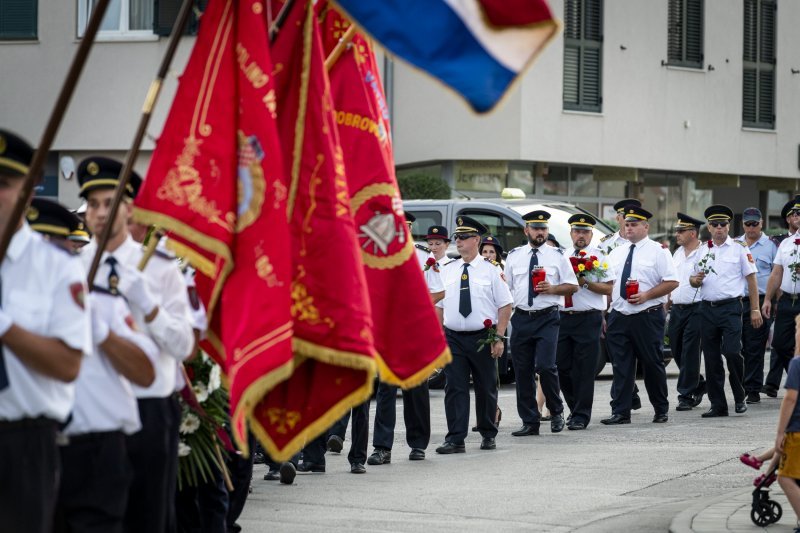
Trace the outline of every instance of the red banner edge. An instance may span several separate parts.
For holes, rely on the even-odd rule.
[[[449,347],[445,346],[445,349],[430,363],[407,378],[402,378],[395,374],[380,355],[376,354],[375,360],[376,360],[378,371],[381,381],[391,385],[398,386],[404,389],[409,389],[418,386],[427,380],[436,368],[442,368],[452,361],[452,355]]]

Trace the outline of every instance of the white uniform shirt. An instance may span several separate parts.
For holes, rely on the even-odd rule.
[[[120,430],[127,434],[133,434],[141,428],[137,401],[129,381],[118,372],[99,346],[95,346],[94,354],[83,361],[78,378],[75,383],[75,402],[72,419],[65,429],[65,434],[72,435]],[[123,298],[96,292],[89,295],[93,312],[98,313],[107,321],[111,331],[141,348],[154,365],[160,352],[154,342],[141,332],[133,331],[135,326],[128,306]]]
[[[81,350],[85,356],[91,353],[91,324],[88,306],[83,304],[86,276],[80,261],[69,253],[47,242],[25,223],[13,236],[0,272],[2,279],[2,308],[12,319],[16,325],[38,335],[59,339],[70,348]],[[25,365],[5,344],[2,348],[9,386],[0,393],[0,420],[12,421],[43,416],[60,421],[65,421],[72,408],[74,399],[74,386],[43,375]]]
[[[430,293],[436,293],[444,291],[444,287],[440,272],[433,267],[429,268],[428,270],[424,270],[426,263],[433,255],[419,248],[415,247],[415,250],[417,258],[423,271],[424,277]],[[438,261],[436,268],[440,268]]]
[[[580,311],[599,310],[604,311],[607,307],[606,295],[598,294],[580,286],[578,292],[572,295],[572,307],[567,308],[562,304],[559,310],[566,311]],[[586,253],[586,256],[596,256],[601,264],[605,262],[607,263],[607,259],[600,249],[590,245],[583,249]],[[611,282],[615,277],[614,273],[609,264],[605,277],[600,280],[596,280],[594,276],[590,274],[584,278],[588,281]],[[568,247],[565,252],[568,262],[570,257],[575,255],[575,247]]]
[[[673,254],[673,262],[678,275],[679,287],[670,294],[670,298],[673,304],[690,304],[693,302],[700,302],[703,290],[703,288],[696,288],[691,286],[689,280],[690,276],[694,274],[695,264],[703,257],[699,255],[700,245],[687,256],[683,246],[679,247]]]
[[[445,327],[455,331],[476,331],[484,328],[484,320],[489,319],[496,325],[498,318],[498,309],[512,303],[512,298],[507,285],[501,278],[499,269],[481,256],[476,256],[469,264],[468,270],[471,307],[471,312],[467,317],[463,317],[459,311],[461,278],[464,268],[465,261],[461,258],[447,263],[441,267],[441,274],[445,289],[445,298],[437,303],[438,307],[443,308],[444,322]]]
[[[183,276],[175,262],[155,256],[150,259],[143,273],[149,290],[159,307],[157,317],[148,325],[139,311],[134,309],[132,314],[140,330],[146,333],[159,347],[160,353],[155,365],[156,375],[155,381],[147,389],[132,385],[136,398],[163,398],[169,396],[176,388],[178,381],[177,364],[188,357],[194,344],[187,294],[187,288]],[[129,236],[122,245],[111,253],[104,251],[95,281],[98,286],[106,287],[110,267],[104,261],[110,254],[129,269],[138,269],[138,264],[143,254],[142,246]],[[93,240],[83,248],[81,256],[89,264],[96,250],[96,242]],[[119,290],[124,296],[129,280],[120,272]]]
[[[628,240],[621,236],[619,231],[614,233],[606,236],[600,240],[598,247],[604,255],[608,256],[612,251],[618,247],[623,246],[629,244]]]
[[[707,266],[713,267],[714,271],[707,274],[703,282],[702,299],[706,301],[718,301],[743,296],[743,281],[746,276],[757,272],[753,259],[748,247],[742,243],[734,241],[729,235],[721,246],[714,245],[710,250],[706,241],[701,245],[693,273],[695,274],[701,271],[700,263],[710,251],[713,257],[708,260]]]
[[[678,281],[677,273],[671,256],[668,250],[650,238],[646,238],[635,244],[629,279],[636,279],[639,283],[639,292],[644,292],[658,285],[663,281]],[[630,303],[624,298],[620,296],[620,288],[624,265],[629,254],[632,242],[615,248],[608,257],[608,261],[615,274],[614,286],[612,292],[612,309],[626,315],[634,314],[650,308],[658,304],[664,304],[667,300],[667,295],[635,305]]]
[[[564,296],[539,293],[534,297],[532,306],[528,306],[528,298],[531,273],[530,264],[533,247],[529,245],[524,245],[510,251],[506,259],[505,276],[512,294],[514,302],[514,307],[524,310],[540,310],[557,305],[564,306]],[[538,265],[545,268],[545,280],[552,285],[569,284],[578,285],[577,279],[567,258],[562,250],[544,244],[538,248]]]
[[[783,240],[780,245],[774,260],[774,264],[781,265],[783,268],[782,278],[780,288],[785,294],[793,295],[800,292],[800,281],[796,282],[792,280],[792,269],[788,266],[794,263],[800,263],[800,245],[795,244],[795,240],[800,239],[800,231]],[[800,280],[800,273],[796,277]]]

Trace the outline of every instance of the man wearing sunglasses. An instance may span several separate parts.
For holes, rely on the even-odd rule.
[[[673,254],[673,262],[677,272],[680,284],[670,295],[670,310],[668,333],[673,356],[679,368],[679,374],[677,386],[679,402],[676,411],[689,411],[701,403],[705,388],[705,382],[700,373],[700,338],[701,318],[699,290],[691,286],[689,279],[697,262],[701,259],[698,235],[703,222],[679,211],[675,228],[676,241],[679,247]]]
[[[796,196],[784,205],[781,211],[781,217],[785,224],[788,230],[786,233],[769,237],[776,246],[780,246],[781,242],[798,231],[800,228],[800,211],[794,209],[794,205],[800,202],[800,197]]]
[[[742,346],[742,296],[748,293],[750,318],[753,328],[761,328],[763,321],[758,305],[758,291],[755,262],[746,244],[741,241],[734,241],[728,234],[733,213],[729,207],[722,205],[714,205],[704,210],[712,240],[700,247],[700,259],[690,280],[691,285],[696,288],[702,287],[701,303],[701,346],[705,362],[708,396],[712,407],[701,417],[706,418],[728,416],[728,405],[724,390],[725,370],[722,361],[723,355],[727,363],[730,385],[733,392],[736,413],[746,413],[745,392],[743,384],[744,362],[741,352]]]
[[[765,351],[772,319],[766,318],[760,328],[755,328],[750,317],[750,298],[746,295],[743,299],[742,326],[742,353],[744,360],[744,384],[747,404],[760,402],[760,393],[764,378],[763,372]],[[757,271],[756,275],[759,295],[759,310],[763,302],[767,284],[778,247],[762,232],[763,220],[761,211],[753,206],[744,210],[742,217],[744,228],[744,235],[736,239],[746,243],[754,260]]]
[[[481,347],[481,342],[489,337],[490,332],[486,325],[489,321],[499,337],[505,336],[511,312],[512,296],[498,269],[478,254],[482,234],[487,233],[487,228],[478,221],[466,216],[459,216],[453,234],[460,258],[444,265],[441,270],[445,291],[444,299],[437,303],[437,310],[441,313],[447,341],[452,353],[452,362],[444,368],[446,378],[445,393],[445,408],[448,430],[444,443],[435,450],[440,454],[465,453],[464,442],[469,430],[469,413],[470,409],[469,378],[472,373],[476,399],[477,426],[482,437],[481,450],[494,450],[497,431],[495,420],[497,406],[496,359],[502,356],[504,345],[503,340],[497,340],[490,345]]]
[[[762,308],[764,315],[768,318],[775,312],[770,369],[763,390],[767,396],[776,397],[783,373],[787,369],[795,349],[795,318],[800,312],[800,283],[794,280],[792,271],[800,260],[800,245],[796,244],[800,234],[796,231],[783,240],[779,246],[774,261],[773,270],[769,278]],[[793,228],[792,223],[800,219],[800,196],[795,196],[793,204],[786,219],[791,233]],[[772,300],[776,294],[780,295],[774,310]]]

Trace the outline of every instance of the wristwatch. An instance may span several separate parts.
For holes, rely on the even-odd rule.
[[[585,278],[584,277],[584,282],[581,288],[586,289],[590,288],[589,287],[589,282],[585,280]]]

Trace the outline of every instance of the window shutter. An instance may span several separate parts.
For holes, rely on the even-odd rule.
[[[580,31],[582,26],[581,19],[581,0],[565,0],[564,33],[564,37],[567,39],[580,39],[581,35]]]
[[[602,0],[564,0],[564,48],[563,103],[564,109],[601,112],[601,86],[602,80],[601,71],[602,49]]]
[[[27,39],[37,39],[38,0],[0,0],[0,39],[4,40]]]
[[[683,0],[669,0],[668,9],[668,63],[676,63],[681,61],[683,57],[683,19],[682,12]]]
[[[154,33],[161,36],[169,36],[176,20],[183,0],[154,0]],[[195,0],[192,13],[186,27],[183,35],[196,35],[199,27],[199,23],[196,10],[204,11],[207,0]]]
[[[599,112],[601,101],[600,85],[601,81],[600,48],[585,48],[583,55],[582,73],[581,96],[581,101],[583,106],[589,108],[596,108]]]
[[[585,8],[584,21],[585,25],[583,38],[592,41],[602,41],[602,0],[585,0]]]
[[[564,62],[563,93],[563,101],[566,107],[574,109],[579,105],[580,59],[580,48],[572,46],[565,46]]]
[[[758,78],[758,123],[768,127],[774,127],[774,96],[775,92],[774,75],[774,70],[760,70]]]
[[[703,60],[703,52],[704,4],[703,0],[686,0],[686,37],[685,56],[684,60],[689,64],[702,68]]]
[[[776,5],[772,2],[767,2],[762,0],[760,12],[760,22],[759,26],[760,34],[759,44],[760,46],[759,61],[764,63],[775,64],[775,43],[776,33],[775,31],[776,17],[775,9]]]
[[[757,61],[757,38],[758,34],[757,27],[757,0],[744,0],[744,40],[743,57],[744,61],[748,61],[753,62]]]
[[[757,107],[756,103],[757,85],[757,69],[745,69],[743,72],[743,106],[742,119],[744,124],[755,124],[757,121]]]

